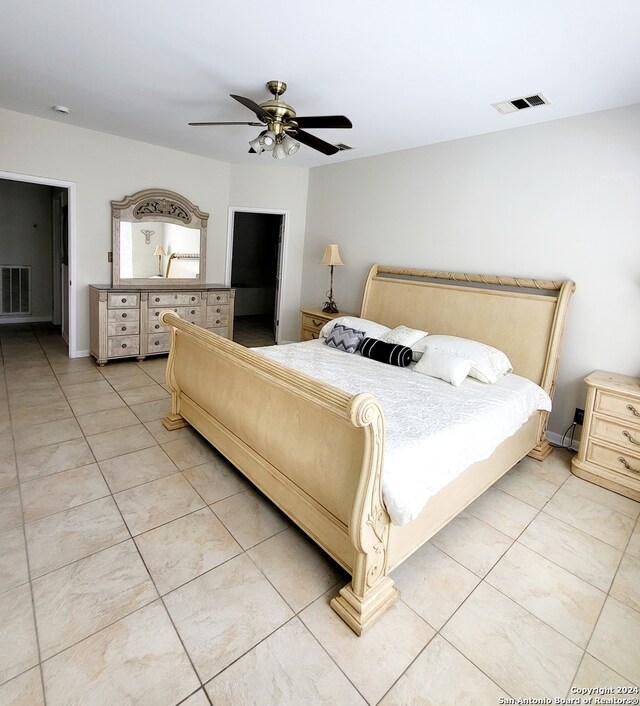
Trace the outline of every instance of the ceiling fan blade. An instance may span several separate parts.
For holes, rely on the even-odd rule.
[[[294,121],[302,128],[352,128],[352,123],[347,117],[338,115],[332,116],[317,116],[303,117],[295,116]]]
[[[271,121],[273,119],[271,115],[258,104],[254,101],[248,98],[232,94],[230,96],[248,108],[255,113],[257,117],[265,122]]]
[[[333,155],[340,151],[338,147],[318,138],[313,135],[302,130],[298,130],[291,134],[293,134],[296,140],[327,155]]]
[[[263,127],[263,123],[259,122],[191,122],[187,125],[194,126],[200,126],[223,125],[241,125],[258,126]]]

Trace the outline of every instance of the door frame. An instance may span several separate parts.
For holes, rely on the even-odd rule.
[[[0,171],[0,179],[2,179],[66,188],[68,195],[68,273],[69,277],[68,288],[68,294],[69,310],[68,314],[69,328],[69,336],[68,345],[70,358],[78,357],[77,344],[77,322],[75,289],[76,287],[76,183],[67,181],[11,172]]]
[[[232,262],[233,252],[234,222],[236,213],[255,213],[282,216],[281,227],[281,241],[279,245],[278,258],[276,265],[276,278],[279,274],[280,280],[277,284],[277,292],[275,304],[276,322],[275,340],[277,344],[280,340],[282,303],[284,299],[285,282],[286,250],[288,241],[289,219],[289,210],[279,209],[257,208],[230,206],[228,216],[225,273],[225,286],[230,287],[231,283]]]

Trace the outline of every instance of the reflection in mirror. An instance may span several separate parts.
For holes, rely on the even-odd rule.
[[[163,286],[163,280],[171,278],[172,284],[187,284],[204,283],[205,271],[206,232],[208,214],[202,212],[183,196],[166,190],[151,189],[139,192],[120,201],[112,201],[113,241],[113,286],[147,285],[152,286]]]

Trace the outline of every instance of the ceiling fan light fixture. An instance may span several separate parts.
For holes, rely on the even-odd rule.
[[[283,145],[282,141],[278,141],[274,148],[273,147],[273,152],[272,156],[277,159],[282,159],[286,157],[287,153]]]
[[[281,143],[288,157],[296,153],[300,147],[300,144],[288,135],[284,135]]]
[[[260,138],[261,138],[261,135],[250,141],[249,142],[250,147],[256,152],[254,153],[260,154],[264,151],[264,147],[262,146]]]
[[[273,150],[276,143],[276,135],[272,130],[263,131],[259,137],[260,144],[264,150]]]

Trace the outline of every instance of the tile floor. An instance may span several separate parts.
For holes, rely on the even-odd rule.
[[[275,344],[273,321],[273,315],[243,315],[245,316],[235,316],[234,321],[233,340],[241,344],[250,347],[266,346]]]
[[[159,420],[169,410],[163,359],[114,363],[98,370],[89,359],[69,360],[58,336],[25,327],[0,330],[3,364],[0,383],[0,705],[95,705],[331,705],[498,704],[502,698],[567,698],[572,687],[629,687],[640,684],[640,504],[571,476],[568,452],[556,452],[542,465],[527,458],[393,573],[402,598],[366,635],[358,639],[330,609],[328,601],[347,577],[192,430],[166,431]]]

